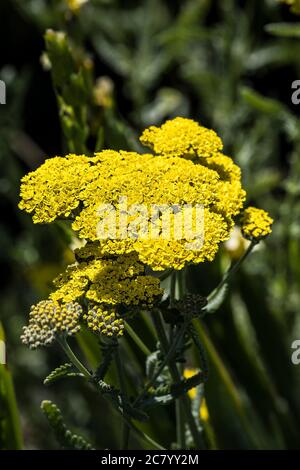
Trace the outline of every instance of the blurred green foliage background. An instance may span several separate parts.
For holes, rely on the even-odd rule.
[[[0,319],[6,335],[9,368],[13,378],[25,449],[55,449],[58,445],[40,409],[41,400],[50,399],[59,405],[68,424],[91,440],[97,448],[118,448],[119,420],[99,397],[77,379],[62,381],[46,389],[42,380],[52,369],[65,361],[57,349],[30,351],[20,343],[20,333],[31,305],[47,296],[53,279],[70,260],[69,237],[60,226],[33,226],[31,219],[17,209],[20,177],[36,167],[48,156],[106,148],[139,149],[137,137],[143,128],[178,115],[192,118],[217,131],[224,141],[226,151],[242,168],[244,185],[248,194],[247,202],[269,211],[275,221],[273,233],[251,256],[233,280],[225,301],[217,312],[204,319],[199,334],[206,349],[210,367],[210,376],[204,390],[210,417],[207,425],[212,447],[223,449],[269,449],[298,448],[300,440],[300,369],[291,362],[291,343],[300,336],[300,125],[298,108],[291,101],[291,83],[300,77],[300,28],[287,6],[272,0],[188,0],[183,2],[175,0],[89,0],[77,14],[72,14],[64,0],[7,0],[0,3],[0,78],[7,84],[7,104],[0,106],[0,197],[1,213],[0,228],[1,296]],[[223,247],[214,263],[188,268],[188,289],[206,296],[219,281],[232,256],[232,251]],[[173,431],[174,409],[167,407],[155,413],[146,431],[163,444]],[[49,28],[67,33],[63,66],[52,71],[55,92],[51,80],[48,59],[57,54],[48,32],[48,58],[45,54],[44,32]],[[134,382],[144,368],[144,359],[131,342],[124,350],[127,373]],[[77,345],[92,367],[99,353],[96,339],[84,334]],[[5,404],[5,387],[0,388],[0,429],[9,418]],[[0,436],[0,447],[22,447],[22,438],[16,435],[7,441],[3,432]],[[155,346],[148,324],[141,319],[138,327],[148,346]],[[188,366],[197,366],[196,358],[190,356]]]

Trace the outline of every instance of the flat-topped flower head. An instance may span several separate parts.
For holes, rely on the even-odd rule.
[[[27,345],[32,349],[35,349],[41,346],[48,346],[54,341],[57,336],[70,336],[76,334],[80,329],[79,321],[82,314],[82,309],[79,304],[73,302],[62,305],[51,300],[40,301],[37,305],[32,306],[29,316],[29,324],[23,328],[22,342]]]
[[[272,232],[271,227],[273,223],[273,220],[266,211],[253,207],[249,207],[245,209],[241,217],[241,227],[242,233],[244,237],[250,240],[257,241],[268,236]]]
[[[221,243],[228,239],[234,223],[233,219],[241,211],[246,195],[241,183],[241,171],[231,158],[220,153],[223,144],[215,133],[188,119],[177,118],[157,128],[145,131],[142,141],[161,143],[162,147],[155,147],[160,154],[139,154],[135,152],[104,150],[91,157],[70,154],[65,157],[56,157],[48,160],[35,171],[22,179],[20,208],[31,214],[35,223],[48,223],[58,219],[69,219],[77,236],[90,243],[100,241],[98,250],[102,257],[117,256],[124,254],[136,253],[140,261],[155,270],[162,270],[170,268],[181,269],[187,264],[212,261]],[[191,238],[186,232],[180,237],[174,236],[175,226],[181,215],[185,221],[190,215],[191,225],[200,218],[192,211],[201,205],[204,226],[197,229],[204,242],[191,246]],[[147,210],[139,227],[131,223],[138,219],[138,211],[134,216],[133,209],[138,205]],[[102,222],[109,226],[109,234],[105,237],[99,235],[99,226]],[[120,227],[124,213],[130,226],[125,236]],[[171,236],[165,236],[164,222],[170,216]],[[75,279],[70,292],[81,288],[82,279]],[[156,214],[152,213],[155,206]]]
[[[210,157],[221,151],[223,147],[223,143],[216,133],[216,132],[199,125],[197,122],[186,118],[178,117],[174,119],[166,121],[161,127],[152,126],[145,130],[140,138],[142,144],[152,149],[155,153],[160,155],[175,156],[187,158],[201,157],[206,158]]]

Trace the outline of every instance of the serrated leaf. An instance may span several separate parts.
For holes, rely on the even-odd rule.
[[[41,403],[41,407],[50,425],[53,429],[55,433],[56,437],[60,444],[64,449],[79,450],[94,450],[91,444],[87,442],[84,438],[71,432],[66,426],[63,419],[60,409],[53,402],[46,400]]]
[[[54,370],[46,377],[44,381],[44,385],[49,385],[54,382],[55,382],[61,378],[68,377],[74,377],[76,376],[83,377],[83,374],[74,371],[73,365],[69,363],[67,363],[60,366]]]

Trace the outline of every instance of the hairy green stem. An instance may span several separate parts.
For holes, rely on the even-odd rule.
[[[58,341],[64,351],[72,363],[86,378],[91,379],[92,375],[85,367],[76,356],[70,347],[65,337],[62,338],[59,338]]]
[[[182,339],[186,330],[186,324],[183,324],[175,337],[173,342],[160,366],[156,372],[146,384],[143,390],[139,396],[135,399],[134,405],[135,405],[141,401],[144,397],[149,389],[150,388],[155,384],[155,382],[162,372],[163,370],[171,360],[173,357],[176,351],[177,347]]]
[[[111,347],[107,347],[104,353],[104,350],[103,353],[103,359],[102,361],[95,372],[94,376],[98,381],[103,380],[110,366],[115,354],[115,345],[112,344]]]
[[[175,409],[176,413],[176,431],[177,441],[181,449],[184,449],[186,444],[185,437],[185,427],[184,410],[182,405],[182,401],[179,397],[176,401]],[[179,299],[182,299],[185,294],[185,272],[182,270],[176,273],[176,279],[178,283],[178,289]],[[180,376],[182,376],[183,368],[181,365],[179,369],[180,371]],[[171,302],[173,303],[175,299],[171,297]]]
[[[59,338],[58,341],[64,351],[70,360],[77,370],[81,372],[88,381],[93,383],[96,385],[95,381],[93,381],[93,376],[84,366],[76,356],[70,347],[65,338]],[[141,438],[148,443],[152,445],[155,449],[162,450],[167,450],[159,444],[142,431],[135,426],[128,417],[124,416],[124,414],[117,408],[114,405],[112,409],[115,413],[121,414],[121,415],[128,425],[137,436]]]

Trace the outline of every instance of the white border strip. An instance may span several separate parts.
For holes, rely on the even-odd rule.
[[[5,342],[1,340],[0,341],[0,365],[5,365],[6,363],[6,349]]]

